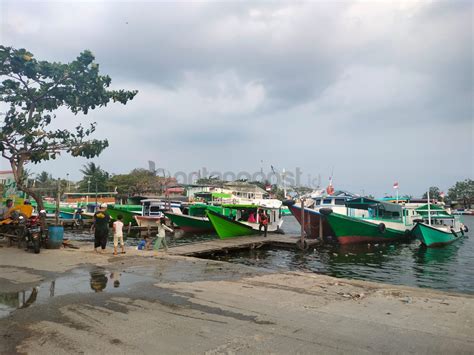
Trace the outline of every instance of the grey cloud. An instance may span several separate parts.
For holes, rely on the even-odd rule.
[[[66,61],[87,47],[95,53],[102,70],[112,76],[114,85],[141,90],[136,99],[125,107],[115,106],[93,112],[86,119],[99,121],[98,135],[110,137],[111,147],[99,160],[112,170],[132,168],[140,162],[159,154],[161,163],[172,169],[205,164],[214,169],[255,169],[262,156],[288,168],[297,165],[309,172],[328,174],[333,165],[337,164],[341,182],[350,186],[371,185],[378,192],[383,192],[382,180],[391,180],[397,176],[415,192],[425,188],[432,176],[439,175],[438,185],[448,185],[455,176],[451,171],[457,171],[460,178],[472,175],[473,58],[472,3],[459,1],[385,3],[355,2],[180,3],[92,2],[83,3],[2,1],[3,14],[0,34],[3,43],[31,49],[38,57]],[[430,135],[430,149],[435,157],[423,153],[422,157],[427,163],[421,172],[412,147],[421,147],[427,131]],[[440,158],[450,160],[450,172],[441,171],[437,162]],[[445,131],[457,137],[455,146],[448,144]],[[384,161],[384,171],[374,168],[374,162]],[[127,157],[118,165],[113,162],[115,156]],[[248,157],[245,151],[260,152]]]

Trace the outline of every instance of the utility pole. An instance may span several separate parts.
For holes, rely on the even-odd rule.
[[[88,183],[88,187],[86,199],[86,204],[90,203],[89,202],[89,200],[90,186],[91,182],[90,177],[87,182]]]

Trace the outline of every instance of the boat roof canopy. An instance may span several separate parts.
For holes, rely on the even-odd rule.
[[[232,194],[228,193],[220,193],[214,192],[213,194],[212,192],[212,197],[215,198],[231,198],[232,196]]]
[[[251,204],[222,204],[222,207],[226,208],[237,209],[279,209],[279,207],[273,206],[267,206]]]
[[[400,212],[402,208],[400,205],[388,202],[381,201],[365,197],[358,197],[360,198],[351,199],[345,203],[346,207],[354,209],[360,209],[367,210],[370,208],[376,208],[390,212]]]
[[[429,205],[430,210],[431,218],[453,218],[453,216],[448,213],[445,209],[438,205],[432,204]],[[419,214],[423,216],[427,216],[428,214],[428,204],[425,204],[416,209],[415,211]]]

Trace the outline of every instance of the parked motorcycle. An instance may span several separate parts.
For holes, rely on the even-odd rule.
[[[26,250],[33,249],[34,253],[38,254],[40,251],[42,240],[43,235],[40,222],[39,216],[32,217],[25,220],[25,217],[20,216],[20,221],[19,225],[24,225],[22,238],[19,244],[24,246]]]

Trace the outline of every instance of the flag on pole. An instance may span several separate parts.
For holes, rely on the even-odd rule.
[[[399,187],[398,181],[397,183],[396,181],[393,185],[394,190],[395,189],[398,189]]]

